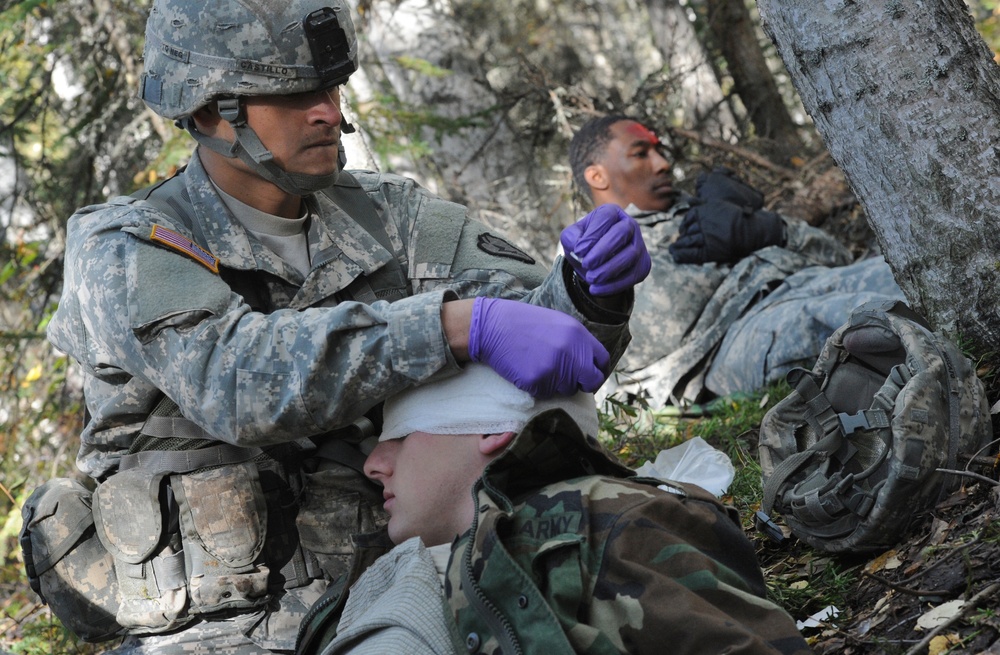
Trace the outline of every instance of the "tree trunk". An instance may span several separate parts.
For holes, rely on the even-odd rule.
[[[1000,72],[961,0],[828,0],[758,0],[763,26],[776,45],[807,110],[864,207],[872,227],[899,284],[911,305],[923,312],[938,329],[967,338],[980,354],[995,353],[1000,345],[1000,232],[997,228],[1000,197]]]
[[[715,43],[725,60],[734,85],[734,90],[742,101],[758,137],[771,142],[772,147],[768,148],[783,165],[794,155],[802,155],[804,147],[796,126],[783,100],[761,47],[751,15],[744,0],[707,0],[708,24]]]

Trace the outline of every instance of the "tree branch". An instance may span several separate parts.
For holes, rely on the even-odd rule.
[[[697,132],[680,128],[669,128],[671,133],[697,142],[709,147],[729,152],[747,160],[760,167],[765,168],[785,179],[793,179],[796,175],[795,171],[779,165],[756,153],[741,147],[703,135]]]
[[[919,642],[909,650],[907,651],[906,655],[920,655],[926,651],[932,639],[960,620],[980,603],[996,593],[1000,588],[1000,582],[991,585],[978,593],[974,596],[953,616],[943,623],[932,630]]]

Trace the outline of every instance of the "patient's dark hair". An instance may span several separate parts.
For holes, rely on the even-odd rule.
[[[602,154],[611,138],[611,127],[616,123],[627,120],[636,120],[622,114],[614,114],[591,119],[584,124],[573,137],[569,146],[569,159],[574,182],[580,191],[593,202],[592,194],[584,175],[586,168],[595,163],[595,159]]]

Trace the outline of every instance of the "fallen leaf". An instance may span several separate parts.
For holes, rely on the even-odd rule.
[[[946,540],[951,529],[950,523],[937,518],[935,518],[932,525],[931,534],[928,542],[932,545],[939,545]]]
[[[889,590],[885,595],[876,602],[874,609],[876,613],[885,608],[886,608],[888,603],[893,596],[893,590]]]
[[[898,563],[897,551],[894,548],[883,553],[869,562],[865,567],[865,571],[869,573],[876,573],[885,568],[887,568],[887,562],[893,560]]]
[[[791,589],[800,590],[807,588],[809,585],[808,581],[804,580],[797,580],[799,581],[792,582],[789,586]]]
[[[951,507],[961,505],[968,501],[968,494],[964,487],[959,489],[947,498],[936,505],[936,509],[941,510]]]
[[[25,376],[21,386],[26,387],[32,383],[40,379],[42,372],[42,364],[37,364],[29,370]]]
[[[928,655],[940,655],[946,652],[954,646],[961,642],[960,637],[956,634],[950,634],[948,635],[938,635],[931,639],[928,648]]]
[[[959,613],[967,602],[961,599],[956,599],[942,604],[933,608],[917,619],[917,628],[930,630],[939,626],[945,623]]]

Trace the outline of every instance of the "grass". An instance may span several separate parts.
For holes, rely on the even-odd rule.
[[[765,413],[791,390],[786,383],[782,382],[755,393],[741,394],[718,399],[704,406],[696,406],[683,411],[670,407],[654,410],[640,400],[624,401],[613,397],[606,400],[601,415],[602,443],[626,464],[635,468],[648,460],[653,461],[661,450],[672,447],[698,436],[728,456],[737,471],[724,500],[739,509],[745,528],[751,528],[753,513],[759,507],[762,495],[761,470],[756,457],[757,430]]]
[[[845,608],[850,605],[849,596],[858,580],[858,566],[847,567],[827,557],[819,557],[812,554],[808,554],[801,557],[782,562],[783,572],[777,572],[778,567],[771,567],[765,575],[770,599],[785,609],[796,618],[805,618],[829,606]]]

